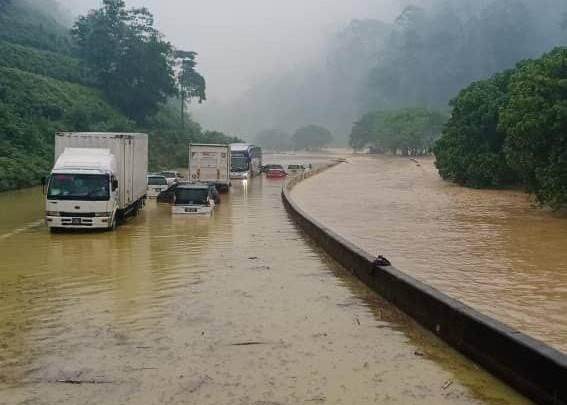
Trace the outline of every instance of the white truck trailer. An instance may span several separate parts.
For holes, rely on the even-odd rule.
[[[230,184],[230,170],[231,154],[229,145],[215,144],[189,144],[189,181],[194,182],[200,182],[214,184],[219,191],[225,192],[229,190]]]
[[[130,215],[135,215],[143,208],[146,196],[147,184],[148,150],[148,138],[146,134],[121,133],[56,133],[55,138],[55,163],[50,175],[45,182],[47,186],[46,203],[46,222],[50,230],[71,228],[80,229],[114,229],[119,221]]]

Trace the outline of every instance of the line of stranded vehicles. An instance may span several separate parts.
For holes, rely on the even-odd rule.
[[[55,163],[51,172],[42,182],[46,199],[46,222],[50,230],[71,229],[113,229],[126,217],[137,215],[145,204],[146,198],[157,198],[159,202],[170,203],[172,214],[211,215],[215,207],[220,201],[219,192],[228,192],[232,180],[246,180],[263,172],[269,177],[285,177],[288,172],[280,165],[262,165],[262,152],[259,147],[247,144],[220,145],[214,144],[190,144],[188,150],[189,162],[187,179],[182,178],[178,172],[171,171],[148,175],[148,135],[136,133],[77,133],[64,132],[55,134]],[[288,171],[297,174],[307,170],[302,164],[288,166]]]

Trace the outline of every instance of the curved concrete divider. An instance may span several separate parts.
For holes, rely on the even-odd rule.
[[[284,185],[282,193],[284,204],[295,221],[312,238],[332,257],[361,280],[368,286],[449,344],[522,393],[538,403],[555,404],[567,404],[567,355],[469,307],[464,304],[413,278],[392,266],[380,267],[373,264],[375,258],[369,255],[356,246],[313,218],[299,207],[290,196],[291,189],[300,181],[334,165],[329,165],[300,178],[293,178]]]

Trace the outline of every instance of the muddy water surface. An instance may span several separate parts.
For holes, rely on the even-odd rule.
[[[286,213],[280,199],[281,181],[256,177],[247,184],[237,183],[210,220],[171,216],[169,208],[150,201],[142,214],[111,233],[49,234],[40,222],[42,214],[41,190],[36,189],[0,195],[0,404],[63,404],[265,404],[484,403],[523,403],[524,399],[429,335],[370,292],[301,235]],[[276,155],[272,160],[292,159]]]
[[[372,254],[380,253],[387,257],[400,269],[488,314],[567,353],[567,217],[533,207],[526,194],[521,192],[466,189],[441,181],[431,159],[422,160],[419,165],[407,159],[358,157],[301,184],[294,189],[293,196],[307,211],[353,242]]]

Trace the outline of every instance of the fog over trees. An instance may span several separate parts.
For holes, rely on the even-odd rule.
[[[528,0],[433,0],[428,2],[399,2],[400,11],[394,19],[361,19],[345,22],[345,26],[329,37],[320,55],[309,64],[274,72],[271,76],[254,83],[248,92],[231,104],[216,107],[214,111],[210,111],[223,126],[239,128],[240,133],[254,134],[264,128],[276,128],[290,132],[299,126],[311,124],[326,125],[345,145],[353,123],[367,112],[377,110],[420,107],[449,111],[448,102],[471,82],[489,77],[496,72],[513,67],[520,60],[539,56],[556,46],[566,43],[565,18],[567,3],[562,0],[544,0],[536,2]],[[376,10],[369,10],[369,15],[377,15]]]

